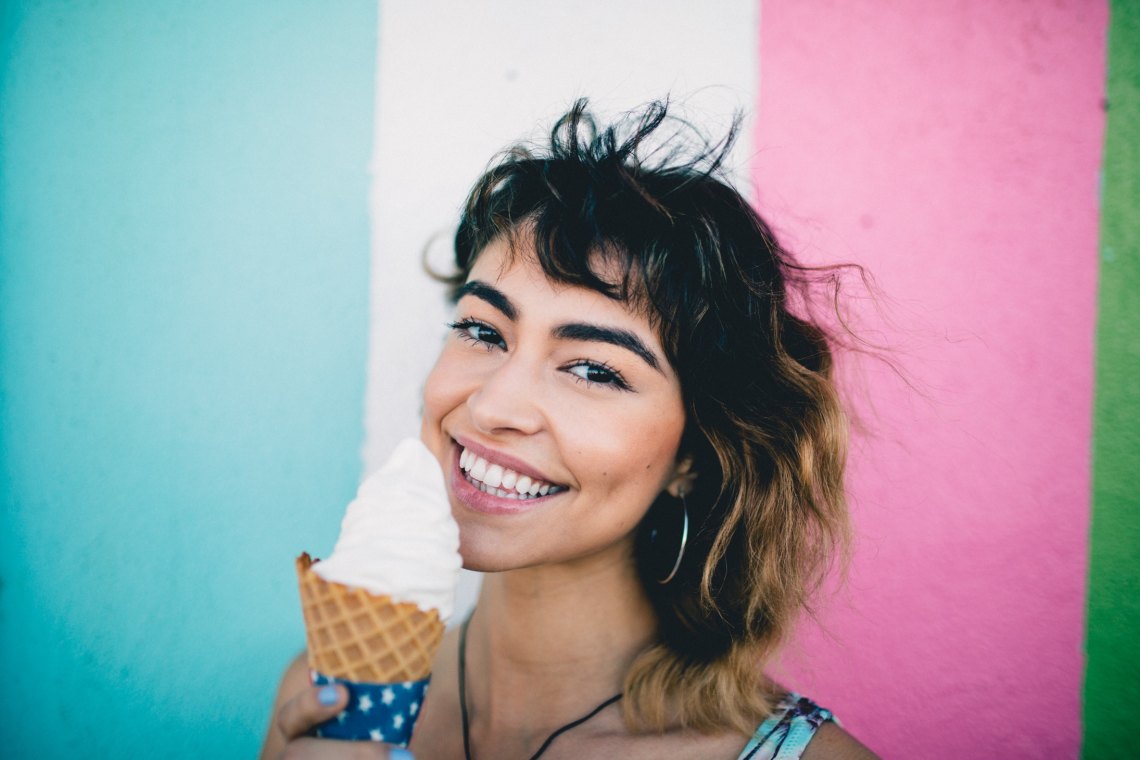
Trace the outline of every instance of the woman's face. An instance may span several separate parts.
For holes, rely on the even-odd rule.
[[[452,509],[461,529],[461,550],[467,568],[490,571],[574,561],[605,555],[630,556],[634,529],[660,491],[675,480],[679,444],[685,421],[680,385],[647,318],[597,292],[549,281],[531,254],[520,248],[512,258],[505,241],[494,241],[479,254],[458,301],[453,328],[425,386],[422,438],[444,466]]]

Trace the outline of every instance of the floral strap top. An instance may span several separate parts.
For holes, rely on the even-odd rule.
[[[788,693],[778,704],[773,714],[760,725],[737,760],[798,760],[820,725],[827,721],[837,721],[830,711],[795,693]]]

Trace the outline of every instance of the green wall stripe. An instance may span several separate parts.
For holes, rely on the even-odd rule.
[[[1091,531],[1083,755],[1087,758],[1135,758],[1136,709],[1140,701],[1140,505],[1140,331],[1140,3],[1120,0],[1111,4],[1107,89],[1109,106],[1104,156],[1093,461],[1093,509]]]

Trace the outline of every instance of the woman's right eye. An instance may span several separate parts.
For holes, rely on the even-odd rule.
[[[506,344],[501,335],[492,327],[485,323],[470,319],[467,319],[448,324],[456,333],[460,339],[467,341],[471,343],[484,346],[489,350],[494,347],[506,349]]]

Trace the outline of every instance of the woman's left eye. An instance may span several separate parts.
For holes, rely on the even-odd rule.
[[[565,370],[587,384],[596,385],[605,385],[624,390],[629,390],[629,386],[618,371],[600,363],[584,360],[579,360],[567,366]]]

